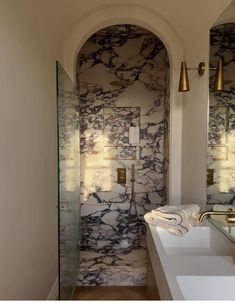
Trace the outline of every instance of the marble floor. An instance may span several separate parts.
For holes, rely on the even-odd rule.
[[[116,252],[110,252],[110,250],[106,251],[96,252],[89,251],[81,252],[80,257],[81,258],[80,273],[78,280],[78,286],[116,286],[114,285],[123,286],[145,286],[146,266],[146,250],[142,248],[131,250],[129,253],[124,251]]]
[[[73,300],[147,300],[146,293],[146,288],[143,286],[106,286],[94,287],[86,286],[84,287],[77,287]]]

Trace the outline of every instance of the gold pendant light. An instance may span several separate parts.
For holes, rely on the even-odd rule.
[[[224,82],[223,67],[222,60],[221,60],[219,61],[218,61],[216,70],[216,74],[213,88],[214,91],[223,91],[224,89]]]
[[[183,92],[188,91],[190,90],[189,86],[188,75],[187,70],[186,61],[183,61],[181,64],[180,80],[179,83],[179,92]]]
[[[200,62],[197,68],[187,68],[186,64],[186,60],[181,63],[181,68],[179,84],[179,92],[185,92],[190,90],[189,85],[188,75],[187,71],[190,70],[197,70],[199,75],[202,76],[204,75],[205,69],[205,64],[204,62]],[[217,65],[217,68],[213,68],[209,68],[209,70],[214,70],[216,69],[216,73],[214,85],[213,87],[214,91],[223,91],[224,89],[224,84],[223,69],[223,65],[222,60],[220,60]]]

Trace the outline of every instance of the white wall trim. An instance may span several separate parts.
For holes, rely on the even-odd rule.
[[[53,285],[47,298],[47,300],[58,300],[59,294],[58,279],[59,278],[57,278]]]
[[[171,65],[176,64],[175,59],[182,59],[183,55],[183,45],[181,39],[169,23],[162,16],[146,7],[141,6],[137,4],[110,4],[107,6],[103,6],[90,12],[78,22],[68,38],[62,53],[63,62],[63,66],[73,81],[76,81],[76,64],[78,53],[88,38],[98,31],[106,27],[118,24],[123,24],[127,23],[141,26],[155,34],[164,44],[167,50]],[[179,62],[177,67],[180,68],[180,64]]]
[[[62,65],[73,80],[75,80],[76,70],[76,64],[77,56],[82,46],[90,36],[99,30],[108,26],[127,23],[141,26],[149,30],[161,39],[167,50],[170,63],[170,131],[169,180],[169,187],[168,191],[170,204],[179,204],[181,201],[181,159],[182,121],[182,95],[177,92],[178,86],[178,76],[180,68],[180,63],[183,59],[183,45],[181,39],[168,22],[162,16],[155,12],[151,11],[147,8],[133,4],[115,4],[104,7],[98,8],[94,11],[89,13],[78,23],[68,39],[63,52],[63,60]]]

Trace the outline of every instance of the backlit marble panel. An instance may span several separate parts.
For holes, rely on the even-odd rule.
[[[166,203],[167,199],[168,141],[168,121],[169,117],[168,60],[166,50],[161,41],[151,33],[137,26],[126,25],[108,27],[96,33],[85,43],[79,55],[77,69],[77,76],[80,94],[81,120],[81,240],[81,273],[78,280],[79,285],[145,285],[146,259],[145,226],[143,215],[148,211]],[[140,125],[140,142],[138,146],[129,146],[129,128],[131,123]],[[135,164],[135,178],[134,189],[138,215],[134,209],[129,212],[131,193],[131,164]],[[127,178],[126,184],[117,184],[117,168],[126,168]]]
[[[119,159],[126,160],[136,160],[138,156],[139,151],[138,150],[136,147],[126,146],[104,146],[104,159],[111,160],[115,160]]]
[[[129,141],[129,128],[132,124],[136,125],[136,124],[140,125],[140,108],[130,107],[104,107],[104,113],[103,115],[104,119],[103,132],[104,140],[104,146],[114,146],[119,147],[126,146],[130,146]]]

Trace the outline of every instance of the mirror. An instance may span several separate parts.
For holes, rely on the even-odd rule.
[[[222,222],[216,219],[209,218],[208,220],[218,229],[228,238],[235,244],[235,226],[230,224],[226,224],[225,222]]]
[[[210,32],[210,68],[216,67],[217,61],[222,58],[224,69],[224,78],[225,88],[223,92],[214,92],[212,88],[215,75],[215,70],[210,70],[209,99],[209,113],[207,159],[207,205],[214,210],[227,210],[232,208],[235,212],[235,3],[230,6]],[[214,216],[209,220],[235,243],[235,224],[227,223],[225,216]]]

